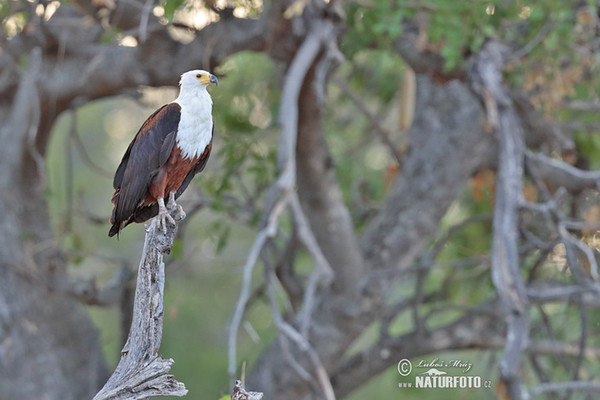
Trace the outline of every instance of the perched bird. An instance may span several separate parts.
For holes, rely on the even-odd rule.
[[[127,149],[115,174],[113,184],[115,191],[112,197],[113,209],[110,221],[112,225],[108,236],[118,234],[127,225],[134,222],[143,222],[158,215],[159,228],[166,232],[167,221],[175,223],[168,212],[176,206],[175,200],[183,193],[194,176],[204,169],[210,154],[214,129],[212,113],[212,99],[206,88],[211,83],[218,84],[217,78],[205,70],[192,70],[181,75],[179,95],[174,101],[158,109],[145,121]],[[165,206],[165,199],[169,200]]]

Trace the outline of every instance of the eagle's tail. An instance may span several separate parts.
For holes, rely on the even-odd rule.
[[[121,219],[117,217],[117,206],[119,199],[120,189],[117,188],[111,200],[114,206],[109,222],[112,225],[109,231],[109,237],[118,236],[121,230],[131,223],[135,222],[140,223],[144,222],[158,215],[159,208],[157,203],[144,205],[140,205],[133,211],[132,215],[130,215],[125,219]]]
[[[108,236],[111,237],[112,237],[119,234],[120,230],[120,228],[119,224],[114,224],[109,231]]]
[[[115,192],[112,197],[111,200],[113,207],[112,213],[109,219],[109,223],[112,225],[108,235],[110,237],[112,237],[119,234],[120,230],[124,227],[121,221],[117,221],[116,216],[117,205],[119,200],[120,188],[116,188]]]

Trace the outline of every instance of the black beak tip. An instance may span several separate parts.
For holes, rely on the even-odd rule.
[[[211,83],[213,83],[218,86],[218,79],[215,75],[211,75],[210,82]]]

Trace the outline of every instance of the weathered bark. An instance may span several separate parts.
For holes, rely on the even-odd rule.
[[[99,393],[94,396],[94,400],[123,400],[144,399],[154,396],[183,396],[188,392],[184,384],[175,380],[173,376],[168,373],[174,361],[170,359],[164,359],[158,354],[162,337],[164,306],[164,292],[165,276],[163,255],[170,253],[177,230],[177,225],[168,225],[166,232],[160,231],[156,217],[147,229],[144,246],[138,270],[132,323],[127,341],[121,352],[121,359],[114,372]],[[177,221],[183,216],[181,208],[176,206],[171,212],[171,216]]]

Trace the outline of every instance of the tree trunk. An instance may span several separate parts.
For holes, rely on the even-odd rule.
[[[5,121],[0,132],[2,173],[0,177],[0,262],[0,399],[84,399],[92,397],[108,376],[96,329],[85,312],[73,298],[53,289],[54,283],[65,276],[65,265],[53,241],[46,201],[42,197],[45,173],[44,150],[53,116],[42,110],[35,77],[40,68],[41,60],[31,53],[29,69],[22,80],[13,102],[0,104],[0,120]]]

